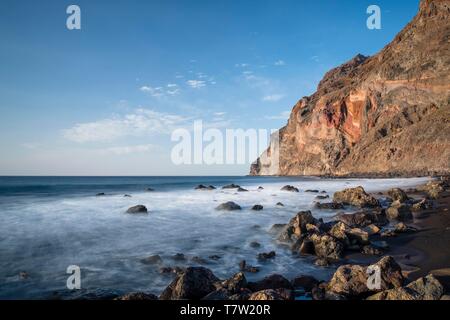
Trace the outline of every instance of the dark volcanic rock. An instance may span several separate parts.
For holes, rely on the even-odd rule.
[[[271,251],[267,253],[259,253],[257,257],[259,261],[264,261],[268,260],[273,259],[276,257],[276,253],[275,251]]]
[[[344,205],[341,203],[332,202],[330,203],[322,203],[316,202],[314,205],[315,208],[320,209],[324,209],[335,210],[344,209]]]
[[[196,185],[195,190],[213,190],[217,189],[215,187],[211,185],[207,186],[201,184],[197,186]]]
[[[284,207],[284,204],[280,202],[279,202],[275,205],[278,206]]]
[[[311,276],[305,275],[301,275],[299,276],[298,276],[292,280],[292,286],[295,288],[302,288],[307,292],[311,292],[313,288],[319,284],[318,280]]]
[[[230,201],[222,204],[217,207],[216,206],[216,210],[221,210],[230,211],[241,210],[241,207],[237,204],[233,202]]]
[[[287,185],[281,188],[282,191],[296,192],[299,192],[299,189],[295,187],[290,185]]]
[[[148,213],[148,212],[147,208],[143,205],[139,205],[131,207],[126,211],[126,213],[135,214],[143,214]]]
[[[239,192],[248,192],[248,190],[244,188],[240,187],[236,190]]]
[[[255,282],[249,282],[248,284],[248,288],[254,292],[262,290],[273,289],[278,289],[282,288],[287,289],[293,289],[292,285],[289,280],[288,280],[284,277],[278,274],[273,274],[266,277],[259,281]]]
[[[366,193],[363,187],[360,187],[345,189],[342,191],[334,193],[333,200],[335,202],[342,203],[355,206],[362,208],[367,207],[379,207],[379,203],[378,200]]]
[[[242,188],[238,185],[234,184],[228,184],[230,185],[226,185],[221,188],[223,189],[237,189]]]
[[[252,208],[252,210],[256,211],[260,211],[263,210],[263,206],[261,205],[254,205]]]
[[[161,300],[175,300],[186,299],[197,300],[202,298],[216,289],[214,284],[220,280],[208,269],[203,267],[189,267],[179,275],[173,281],[163,292],[160,297]]]

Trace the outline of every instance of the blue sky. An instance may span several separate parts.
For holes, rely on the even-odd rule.
[[[301,97],[312,94],[324,73],[359,53],[370,55],[380,51],[417,13],[418,0],[390,1],[386,0],[256,1],[207,0],[121,1],[43,1],[1,0],[0,5],[0,141],[0,175],[239,175],[248,173],[248,165],[175,165],[171,163],[170,152],[175,143],[170,140],[171,130],[178,127],[189,127],[195,119],[201,119],[208,127],[227,128],[275,129],[283,126],[292,107]],[[369,30],[366,26],[366,8],[373,3],[379,5],[382,11],[382,30]],[[66,7],[75,3],[81,7],[81,30],[67,30],[66,25]]]

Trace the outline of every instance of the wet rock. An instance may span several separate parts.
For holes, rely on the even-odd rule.
[[[195,190],[213,190],[217,189],[215,187],[211,185],[207,186],[201,184],[197,186],[196,185]]]
[[[295,252],[296,252],[302,255],[315,255],[314,243],[310,240],[307,238],[303,239],[299,239],[292,247],[292,251]]]
[[[314,190],[308,189],[306,190],[305,191],[305,192],[310,193],[319,193],[319,190]]]
[[[345,189],[342,191],[334,193],[333,200],[335,202],[342,203],[355,206],[362,208],[371,207],[380,207],[378,200],[366,193],[363,187],[359,186],[360,187]]]
[[[197,264],[203,265],[208,264],[210,263],[207,260],[202,258],[198,256],[193,256],[195,257],[192,257],[191,261]]]
[[[291,283],[294,288],[302,288],[307,292],[311,292],[313,288],[319,284],[318,280],[311,276],[305,275],[300,275],[293,279]]]
[[[392,198],[393,201],[398,201],[402,203],[403,203],[409,200],[408,196],[407,195],[402,189],[398,188],[393,188],[389,190],[388,190],[387,194],[388,194],[390,198]]]
[[[152,294],[145,293],[141,292],[132,292],[134,293],[129,293],[116,298],[114,300],[130,301],[133,300],[139,301],[148,300],[158,300],[158,298],[156,295]]]
[[[152,192],[156,190],[154,189],[149,187],[145,189],[145,191],[150,192]]]
[[[255,248],[260,248],[261,246],[261,244],[260,243],[256,241],[253,241],[250,243],[250,247]]]
[[[288,225],[284,228],[280,235],[278,239],[281,241],[287,242],[294,241],[298,240],[301,235],[307,233],[306,224],[316,224],[317,220],[313,217],[310,211],[301,211],[294,216],[290,221]]]
[[[361,250],[361,253],[367,255],[376,255],[378,256],[383,254],[384,252],[380,249],[371,245],[365,245],[367,246],[363,246]]]
[[[29,278],[29,273],[25,272],[27,271],[22,271],[20,272],[19,273],[19,277],[21,280],[25,280]]]
[[[404,221],[411,219],[413,217],[410,209],[409,206],[405,204],[398,201],[394,201],[392,205],[386,211],[386,215],[389,220],[393,220]]]
[[[148,212],[147,208],[143,205],[135,205],[137,206],[130,207],[126,212],[126,213],[133,214],[144,214],[148,213]]]
[[[386,218],[384,210],[378,211],[364,211],[351,214],[339,213],[334,218],[335,220],[340,221],[344,223],[350,227],[356,227],[363,228],[373,224],[377,226],[382,226],[387,224],[388,222],[387,218]]]
[[[254,273],[258,273],[260,270],[259,268],[254,266],[248,265],[247,264],[245,260],[241,260],[239,264],[239,269],[244,272]]]
[[[331,263],[329,259],[325,258],[319,258],[315,260],[314,264],[317,266],[321,267],[325,267],[330,266]]]
[[[252,208],[252,210],[256,211],[260,211],[263,210],[263,206],[261,205],[254,205]]]
[[[174,267],[163,267],[159,269],[159,273],[162,274],[179,274],[185,271],[185,269],[181,267],[176,266]]]
[[[397,224],[396,224],[394,228],[394,232],[397,233],[404,233],[414,232],[418,231],[414,228],[407,226],[405,223],[401,222]]]
[[[322,235],[314,234],[309,237],[312,242],[313,241],[315,254],[319,257],[324,258],[334,259],[336,260],[341,259],[343,255],[344,247],[342,243],[331,236],[327,235]]]
[[[251,294],[248,300],[260,300],[264,301],[275,300],[292,300],[293,298],[292,292],[289,290],[277,290],[270,289],[266,290],[262,290]]]
[[[432,201],[426,200],[428,199],[424,199],[412,205],[411,210],[414,211],[419,211],[423,210],[432,209],[433,208],[433,204]]]
[[[420,187],[419,190],[424,191],[428,194],[428,198],[433,199],[437,199],[441,193],[445,191],[446,182],[444,181],[443,181],[434,180],[429,182],[425,185]]]
[[[328,203],[322,203],[316,202],[314,205],[315,208],[318,209],[322,209],[335,210],[344,209],[344,205],[341,203],[332,202]]]
[[[209,256],[209,259],[214,260],[216,261],[221,259],[221,256],[217,255],[213,255]]]
[[[178,261],[185,261],[186,259],[185,255],[181,253],[178,253],[173,256],[172,257],[173,260]]]
[[[328,284],[326,290],[346,297],[355,298],[367,296],[375,292],[401,287],[404,281],[400,267],[391,256],[386,256],[372,266],[374,269],[378,269],[380,273],[380,288],[376,289],[368,286],[368,271],[366,266],[356,265],[344,265],[339,267]]]
[[[383,238],[387,238],[396,237],[397,235],[397,234],[394,230],[388,229],[381,232],[380,236]]]
[[[259,185],[258,190],[264,190],[264,189],[261,185],[260,187]]]
[[[102,193],[97,193],[96,196],[98,197],[107,195],[105,193],[101,192]]]
[[[281,188],[282,191],[295,192],[299,192],[299,189],[295,187],[290,185],[287,185]]]
[[[241,207],[237,204],[231,201],[222,204],[217,207],[216,206],[216,210],[232,211],[241,210]]]
[[[224,288],[219,288],[211,292],[202,298],[201,299],[201,300],[212,301],[218,300],[219,301],[228,300],[230,299],[230,295],[229,291]]]
[[[226,289],[230,294],[230,295],[241,292],[242,290],[243,289],[247,287],[248,283],[246,278],[243,272],[239,272],[234,275],[229,279],[222,282],[221,287],[222,288]]]
[[[124,197],[129,198],[133,197],[132,196],[128,194],[125,194]]]
[[[444,289],[442,285],[434,276],[430,274],[426,277],[420,278],[404,287],[392,289],[381,292],[369,297],[368,300],[440,300],[444,293]]]
[[[214,284],[220,280],[208,269],[203,267],[189,267],[179,275],[173,281],[162,293],[160,297],[161,300],[175,300],[186,299],[197,300],[202,298],[216,289]]]
[[[275,205],[277,206],[284,207],[284,204],[280,202],[279,202]]]
[[[364,231],[367,232],[369,236],[375,235],[380,233],[381,229],[377,226],[373,224],[372,224],[363,228]]]
[[[329,198],[329,195],[319,195],[314,198],[317,200],[324,200]]]
[[[239,189],[240,187],[239,185],[233,184],[228,184],[230,185],[226,185],[221,188],[223,189]]]
[[[267,253],[260,253],[257,255],[257,259],[261,261],[265,261],[267,260],[274,259],[276,257],[276,253],[275,251],[271,251]]]
[[[276,274],[272,274],[256,282],[249,282],[248,284],[248,288],[254,292],[263,290],[272,289],[278,289],[282,288],[287,289],[293,289],[292,285],[289,280],[282,276],[283,275]]]
[[[241,187],[236,190],[239,192],[248,192],[248,190],[244,188]]]
[[[153,265],[158,264],[162,264],[163,260],[162,259],[159,255],[152,255],[148,257],[141,260],[142,263],[144,264]]]

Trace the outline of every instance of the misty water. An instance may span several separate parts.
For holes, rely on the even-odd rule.
[[[300,210],[311,210],[316,218],[330,219],[337,212],[312,209],[317,194],[303,192],[307,189],[325,190],[331,198],[335,191],[360,185],[372,192],[394,187],[408,188],[426,180],[423,179],[337,179],[249,177],[0,177],[0,299],[21,298],[43,299],[55,297],[70,298],[72,294],[66,287],[68,265],[78,265],[81,269],[82,292],[101,290],[120,293],[143,291],[158,294],[172,281],[174,275],[160,274],[160,266],[141,263],[142,258],[157,254],[163,258],[163,266],[178,266],[199,265],[191,260],[197,256],[207,261],[203,266],[211,269],[219,278],[226,278],[239,271],[239,261],[244,260],[249,264],[262,268],[259,273],[246,275],[249,280],[256,280],[272,273],[279,273],[289,278],[302,274],[310,274],[322,279],[328,278],[334,269],[314,267],[313,258],[293,256],[289,249],[278,244],[269,230],[273,224],[286,223]],[[233,201],[242,206],[242,211],[226,212],[214,210],[218,205],[227,201]],[[149,209],[149,215],[125,214],[126,209],[140,203]],[[257,252],[277,251],[276,259],[263,263],[256,260]],[[221,190],[222,185],[237,183],[250,192],[237,192],[233,190]],[[193,190],[197,184],[214,185],[218,190],[208,191]],[[300,188],[300,193],[279,191],[286,183]],[[183,253],[188,259],[182,262],[171,259],[176,253]],[[250,209],[255,204],[264,205],[264,211],[256,212]],[[248,245],[254,240],[262,246],[256,249]],[[28,278],[21,277],[20,272],[27,272]],[[95,195],[101,191],[107,195],[99,197]],[[155,188],[153,192],[144,191],[148,187]],[[218,260],[209,259],[213,255],[220,256]],[[284,207],[275,206],[277,202],[282,202]]]

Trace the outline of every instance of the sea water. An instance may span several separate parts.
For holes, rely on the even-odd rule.
[[[82,292],[101,290],[126,293],[140,291],[158,294],[172,281],[174,275],[160,274],[160,266],[144,264],[141,260],[151,255],[159,254],[163,260],[162,266],[182,267],[200,265],[191,258],[198,257],[204,260],[204,266],[212,270],[217,277],[226,278],[239,271],[239,261],[246,260],[247,264],[260,267],[260,273],[246,275],[249,280],[256,280],[272,273],[278,273],[290,278],[300,274],[309,274],[325,280],[334,270],[314,266],[312,257],[293,256],[288,247],[280,246],[269,230],[273,224],[287,223],[299,210],[311,210],[316,218],[330,219],[337,211],[313,209],[316,193],[307,193],[306,189],[325,191],[331,198],[335,191],[360,185],[370,192],[385,190],[392,187],[406,188],[422,183],[426,179],[337,179],[257,177],[0,177],[0,299],[45,299],[55,297],[71,297],[66,285],[68,265],[80,266]],[[214,210],[218,205],[232,200],[242,207],[241,211],[226,212]],[[150,212],[146,215],[125,214],[128,208],[140,204],[145,205]],[[257,253],[276,250],[276,258],[263,263],[257,260]],[[220,188],[229,183],[237,184],[250,191],[246,192]],[[214,185],[218,189],[211,191],[193,190],[197,184]],[[299,194],[279,190],[287,183],[300,189]],[[184,254],[187,261],[175,261],[172,257],[178,253]],[[264,205],[263,211],[250,210],[254,204]],[[249,245],[255,240],[262,246],[255,249]],[[217,260],[209,259],[213,255],[221,257]],[[276,206],[281,201],[285,207]],[[95,196],[103,192],[106,196]],[[152,187],[152,193],[145,190]],[[22,271],[26,276],[19,276]]]

